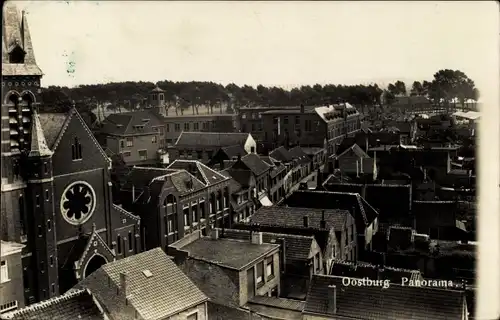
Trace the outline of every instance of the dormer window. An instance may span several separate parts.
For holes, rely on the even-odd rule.
[[[20,42],[16,40],[14,44],[11,47],[9,51],[9,63],[16,64],[23,64],[24,62],[25,57],[26,53],[21,47],[19,43]]]

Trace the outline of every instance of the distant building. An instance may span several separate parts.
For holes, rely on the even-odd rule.
[[[165,142],[162,138],[163,125],[162,120],[159,115],[149,109],[142,111],[138,111],[110,114],[101,124],[99,134],[102,138],[103,146],[113,153],[122,155],[126,165],[148,165],[161,164],[162,160],[161,156],[166,147]]]
[[[256,153],[256,144],[251,134],[245,133],[217,132],[212,132],[208,133],[204,132],[186,132],[181,133],[174,145],[169,151],[170,157],[172,160],[179,159],[198,160],[208,164],[218,150],[222,147],[228,147],[238,145],[244,149],[246,153]]]
[[[354,134],[361,129],[361,122],[360,113],[350,104],[346,103],[345,105],[334,105],[314,108],[302,106],[298,108],[266,111],[262,113],[264,129],[264,140],[269,146],[269,150],[273,149],[281,145],[287,146],[298,145],[305,147],[327,147],[328,152],[333,153],[337,145],[346,137]]]

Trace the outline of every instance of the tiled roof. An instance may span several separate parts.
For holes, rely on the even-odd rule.
[[[306,215],[309,219],[309,228],[321,230],[320,222],[322,218],[322,212],[324,211],[326,225],[326,229],[330,229],[332,228],[336,231],[340,231],[344,229],[349,212],[346,210],[318,209],[308,208],[271,206],[273,207],[262,207],[256,211],[254,215],[250,218],[251,222],[264,226],[277,226],[297,228],[304,228],[304,218]]]
[[[38,116],[47,144],[50,149],[53,149],[55,142],[60,134],[63,127],[69,115],[68,113],[39,113]]]
[[[187,132],[183,131],[176,141],[175,146],[190,146],[221,147],[237,145],[244,145],[247,140],[251,135],[247,133],[218,132]]]
[[[166,181],[171,183],[175,188],[181,195],[187,194],[187,193],[199,190],[205,187],[202,181],[201,181],[186,171],[182,170],[168,175]]]
[[[306,206],[319,208],[348,210],[353,214],[356,221],[356,225],[358,232],[364,232],[365,227],[372,223],[378,215],[378,212],[357,193],[339,192],[322,191],[302,190],[297,190],[285,200],[286,204],[291,207],[304,207]],[[352,212],[353,208],[356,212]]]
[[[246,150],[239,144],[236,144],[238,145],[234,145],[220,148],[222,149],[222,150],[228,157],[230,159],[235,158],[233,157],[243,156],[247,154]]]
[[[272,297],[262,296],[254,296],[248,301],[251,303],[274,307],[287,310],[302,311],[306,302],[289,299]]]
[[[152,126],[158,126],[163,124],[160,115],[151,110],[139,110],[141,111],[136,111],[110,114],[103,122],[103,125],[100,131],[106,134],[112,134],[121,135],[141,133],[154,133]],[[133,128],[136,126],[144,126],[144,130],[138,131]]]
[[[340,154],[337,156],[336,157],[336,158],[340,158],[346,155],[350,152],[353,152],[355,155],[356,156],[360,158],[370,158],[366,152],[364,151],[355,143],[350,147],[346,149]]]
[[[230,174],[233,179],[239,183],[242,187],[247,188],[249,187],[253,177],[252,172],[249,170],[238,170],[231,168],[227,169],[226,172]]]
[[[252,172],[254,175],[258,176],[270,169],[270,166],[265,162],[256,154],[252,153],[242,156],[241,160]]]
[[[237,192],[238,192],[242,189],[242,185],[235,180],[227,170],[225,170],[218,172],[221,174],[228,178],[229,178],[229,187],[232,193]]]
[[[71,290],[63,295],[28,306],[12,312],[0,315],[2,319],[25,320],[33,320],[37,319],[46,320],[74,320],[78,319],[87,320],[92,320],[105,319],[103,315],[95,303],[91,294],[86,290],[79,289],[81,290]]]
[[[206,184],[206,186],[216,184],[225,180],[226,180],[226,177],[218,172],[212,169],[198,161],[194,160],[176,160],[168,166],[168,169],[182,170],[182,169],[187,171]]]
[[[90,276],[84,279],[78,286],[90,289],[99,299],[103,305],[114,304],[116,299],[117,291],[121,284],[120,273],[126,274],[126,282],[128,295],[127,299],[143,319],[153,320],[167,318],[189,308],[205,302],[208,298],[191,281],[160,248],[157,248],[106,264]],[[148,272],[152,276],[145,276]]]
[[[189,256],[195,259],[201,260],[224,267],[239,270],[244,268],[254,261],[273,252],[279,248],[279,245],[275,244],[254,244],[249,241],[243,241],[223,239],[212,240],[211,238],[205,237],[197,240],[181,248],[181,250],[189,252]]]
[[[277,239],[281,238],[285,239],[285,244],[286,260],[308,260],[311,249],[315,241],[314,236],[306,236],[276,233],[262,232],[263,242],[277,244]],[[226,229],[222,232],[221,228],[219,234],[224,238],[250,241],[250,231],[246,230],[232,229]]]
[[[173,173],[175,171],[170,169],[149,167],[144,167],[134,166],[129,172],[125,178],[125,182],[122,188],[128,190],[134,186],[137,190],[141,190],[151,182],[155,178],[169,173]]]
[[[292,157],[288,150],[284,147],[282,146],[275,149],[269,153],[270,156],[278,160],[279,161],[286,163],[291,162],[293,158]]]
[[[371,320],[377,320],[381,319],[396,320],[404,319],[425,320],[431,319],[436,320],[462,319],[463,308],[465,293],[460,291],[439,289],[422,286],[415,287],[392,284],[386,289],[379,286],[358,286],[354,285],[344,286],[342,281],[346,279],[341,277],[318,275],[313,275],[306,300],[304,311],[329,316],[345,316],[351,318]],[[328,312],[329,299],[328,290],[329,285],[334,285],[336,289],[336,313]]]

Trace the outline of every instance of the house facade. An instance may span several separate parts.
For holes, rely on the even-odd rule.
[[[0,258],[0,314],[15,310],[24,307],[25,303],[23,290],[24,290],[23,274],[21,252],[25,246],[21,244],[13,242],[1,241],[0,246],[1,253]]]

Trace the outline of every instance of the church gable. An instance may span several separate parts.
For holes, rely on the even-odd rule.
[[[54,176],[81,171],[103,168],[109,168],[111,162],[77,111],[73,109],[63,127],[57,136],[52,147],[54,154],[53,158],[54,172]]]

